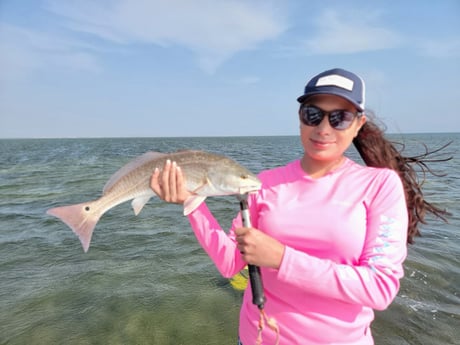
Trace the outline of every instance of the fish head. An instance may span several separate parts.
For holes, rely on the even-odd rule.
[[[241,175],[240,178],[240,185],[239,189],[238,194],[244,194],[257,191],[261,188],[262,184],[260,180],[256,176],[251,173],[247,175]]]
[[[256,191],[260,189],[262,184],[258,177],[245,168],[231,161],[229,164],[220,164],[208,172],[208,178],[216,194],[214,195],[223,195],[244,194]]]

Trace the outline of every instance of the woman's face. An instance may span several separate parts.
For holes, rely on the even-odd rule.
[[[318,126],[311,126],[305,125],[300,119],[300,135],[305,154],[304,158],[310,161],[323,164],[333,163],[341,158],[366,120],[365,116],[355,117],[350,127],[343,130],[334,129],[329,122],[328,115],[326,115]],[[343,98],[333,95],[315,95],[308,98],[303,104],[313,105],[318,108],[327,112],[335,110],[346,110],[357,114],[357,110],[353,104]]]

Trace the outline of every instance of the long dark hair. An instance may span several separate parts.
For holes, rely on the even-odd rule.
[[[426,223],[425,218],[426,212],[430,213],[447,222],[446,216],[448,212],[425,200],[421,187],[423,181],[420,180],[415,167],[416,165],[422,173],[424,179],[427,172],[437,176],[441,176],[435,173],[428,167],[427,163],[432,162],[438,162],[450,160],[453,157],[449,157],[434,159],[428,159],[427,157],[446,148],[450,143],[430,152],[425,146],[425,152],[419,155],[410,157],[406,157],[402,155],[401,150],[398,150],[395,144],[387,139],[384,134],[384,128],[379,127],[372,119],[372,113],[370,119],[367,115],[367,120],[354,139],[353,143],[360,155],[366,165],[374,167],[383,167],[395,170],[399,175],[403,183],[409,218],[407,242],[413,244],[415,236],[420,236],[419,223]]]

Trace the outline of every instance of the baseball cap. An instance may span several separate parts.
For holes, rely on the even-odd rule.
[[[303,95],[297,98],[298,103],[302,103],[310,96],[318,94],[330,94],[342,97],[354,104],[360,112],[363,112],[365,108],[365,84],[362,78],[355,74],[346,70],[339,68],[334,68],[321,73],[312,78],[305,87]]]

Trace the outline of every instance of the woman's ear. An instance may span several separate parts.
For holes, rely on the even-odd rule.
[[[359,122],[358,121],[358,126],[356,127],[356,131],[354,135],[355,138],[358,134],[363,125],[366,123],[367,119],[366,115],[364,114],[358,118]]]

